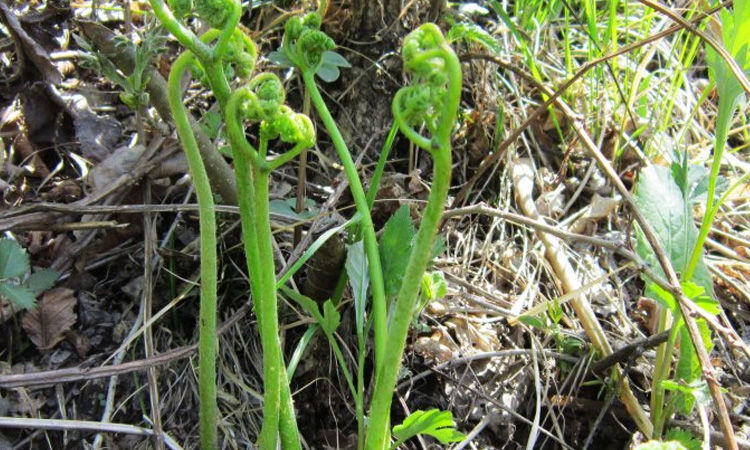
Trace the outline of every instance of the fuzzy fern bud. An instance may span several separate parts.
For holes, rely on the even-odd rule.
[[[193,0],[168,0],[168,5],[170,9],[177,18],[182,18],[188,15],[192,11],[193,7]]]
[[[206,21],[211,27],[219,29],[223,27],[230,15],[230,12],[233,6],[232,0],[196,0],[196,11],[200,18]]]
[[[412,84],[399,90],[394,99],[393,106],[394,116],[401,129],[409,138],[428,150],[435,148],[431,140],[438,135],[448,136],[453,125],[460,95],[461,72],[458,60],[437,26],[433,24],[424,24],[405,37],[402,52],[405,70],[413,75]],[[431,136],[427,138],[422,136],[416,131],[423,123]]]
[[[327,35],[319,29],[321,25],[321,19],[319,15],[315,13],[307,14],[304,18],[294,17],[290,18],[285,25],[285,32],[282,45],[284,51],[287,57],[296,65],[303,69],[316,71],[322,62],[323,52],[335,49],[335,42]]]
[[[263,74],[269,76],[258,83],[256,90],[256,94],[258,101],[258,108],[262,118],[272,118],[279,114],[279,111],[285,100],[285,91],[281,82],[275,74]]]
[[[297,54],[301,55],[306,66],[310,68],[317,68],[322,61],[323,52],[335,49],[335,42],[327,35],[323,32],[318,30],[307,30],[299,36],[296,44]]]

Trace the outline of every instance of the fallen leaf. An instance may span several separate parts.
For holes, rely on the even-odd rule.
[[[101,190],[109,187],[121,176],[129,173],[133,170],[143,154],[146,148],[141,145],[131,146],[123,146],[118,148],[89,171],[87,180],[94,190]]]
[[[109,156],[115,144],[119,141],[122,131],[122,126],[118,121],[110,117],[97,115],[90,107],[87,99],[81,95],[77,94],[63,97],[67,104],[67,110],[73,118],[76,136],[80,144],[81,154],[85,159],[100,161]]]
[[[33,343],[41,350],[48,350],[65,338],[65,332],[72,327],[76,320],[76,315],[74,311],[76,300],[73,295],[74,291],[66,288],[56,288],[45,293],[35,309],[28,311],[21,322]]]

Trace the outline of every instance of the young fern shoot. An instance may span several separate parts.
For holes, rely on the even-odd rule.
[[[183,144],[199,202],[201,242],[201,297],[199,337],[199,372],[201,449],[217,449],[216,358],[216,285],[217,281],[216,228],[214,205],[209,183],[182,100],[181,81],[188,69],[210,87],[225,117],[235,164],[243,235],[248,269],[264,354],[264,421],[258,441],[260,449],[275,449],[279,438],[284,449],[299,449],[300,441],[279,336],[275,275],[268,201],[269,177],[272,170],[289,161],[316,142],[312,122],[306,116],[295,113],[284,105],[285,95],[282,84],[274,74],[261,74],[254,77],[243,87],[232,93],[229,83],[230,78],[248,79],[253,72],[257,55],[255,44],[238,27],[241,9],[238,0],[197,0],[195,5],[189,0],[171,0],[170,5],[180,18],[193,13],[214,27],[199,37],[179,21],[162,0],[150,0],[154,13],[162,23],[188,50],[174,63],[169,79],[169,96],[178,134]],[[244,119],[260,123],[259,150],[254,149],[246,139],[242,123]],[[278,139],[293,146],[290,150],[273,159],[266,159],[269,140]]]
[[[261,449],[276,448],[277,434],[281,434],[282,448],[300,448],[300,444],[279,336],[276,286],[269,212],[269,180],[271,171],[294,158],[303,150],[312,146],[315,141],[314,127],[306,115],[295,113],[284,104],[285,92],[279,79],[271,73],[263,73],[253,78],[247,85],[234,91],[229,98],[226,111],[227,129],[235,160],[238,194],[242,200],[240,206],[244,241],[252,284],[253,296],[261,332],[261,339],[264,355],[264,420],[258,444]],[[242,120],[259,123],[259,148],[255,149],[246,139]],[[274,159],[267,159],[268,142],[277,138],[294,147]]]
[[[430,260],[437,231],[450,185],[452,164],[450,138],[455,122],[461,94],[462,78],[460,62],[436,25],[428,23],[411,32],[405,39],[402,52],[405,69],[413,75],[412,84],[399,90],[394,98],[392,107],[395,121],[402,133],[411,141],[432,155],[434,163],[431,189],[414,245],[396,301],[390,316],[391,322],[387,330],[387,339],[383,362],[377,375],[370,413],[370,424],[367,431],[366,446],[367,450],[381,450],[387,448],[390,442],[389,424],[391,403],[405,345],[408,329],[414,315],[423,274]],[[423,124],[429,136],[424,136],[417,131]]]
[[[384,284],[377,240],[366,196],[353,159],[341,134],[316,85],[315,75],[323,63],[323,54],[335,48],[335,42],[320,29],[321,17],[318,13],[311,13],[302,18],[294,16],[287,21],[282,42],[282,48],[286,57],[300,70],[305,86],[316,109],[332,141],[344,168],[361,225],[365,251],[367,257],[373,303],[372,309],[374,333],[375,365],[377,374],[384,356],[386,336],[386,305]]]

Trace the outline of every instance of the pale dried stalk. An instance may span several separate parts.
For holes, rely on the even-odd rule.
[[[565,293],[581,291],[582,284],[566,256],[562,242],[556,237],[541,231],[537,231],[537,235],[545,246],[545,256],[550,263]],[[538,211],[532,197],[534,185],[534,172],[530,161],[526,159],[521,159],[512,167],[512,177],[515,188],[516,202],[525,215],[534,220],[540,222],[544,220]],[[579,294],[570,301],[575,313],[587,335],[596,349],[604,356],[611,354],[613,350],[594,312],[589,303],[585,294]],[[648,416],[635,397],[630,388],[628,381],[621,372],[619,366],[613,366],[613,373],[618,379],[623,378],[619,389],[620,398],[638,427],[647,436],[651,436],[653,428]]]

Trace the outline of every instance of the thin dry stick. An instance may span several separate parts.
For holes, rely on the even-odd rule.
[[[155,225],[150,212],[143,215],[144,239],[144,279],[142,296],[143,308],[143,321],[146,326],[144,334],[144,348],[146,357],[152,357],[154,353],[153,331],[150,322],[152,314],[153,300],[153,290],[154,286],[152,262],[156,237]],[[162,429],[158,383],[155,367],[148,367],[147,374],[150,404],[156,446],[156,450],[163,450]],[[145,204],[151,204],[151,191],[150,182],[146,181],[144,199]]]
[[[560,96],[579,79],[583,77],[588,71],[609,60],[630,52],[636,49],[670,35],[684,28],[680,23],[642,40],[622,47],[611,53],[585,63],[581,66],[575,74],[552,93],[547,93],[549,98],[532,112],[518,127],[514,128],[504,140],[495,147],[499,149],[503,149],[513,144],[516,140],[530,124],[544,114],[553,103],[557,102]],[[463,203],[469,192],[479,179],[480,180],[488,169],[498,162],[505,152],[499,151],[493,153],[483,160],[480,166],[471,178],[462,188],[453,200],[452,207],[457,207]],[[506,70],[510,70],[520,74],[517,64],[508,63],[492,55],[471,53],[462,56],[460,60],[481,59],[490,60]],[[690,22],[697,23],[714,13],[727,6],[733,4],[730,0],[708,10],[703,14],[699,14]],[[537,84],[536,80],[532,77],[533,82]]]
[[[49,430],[79,430],[129,434],[145,436],[155,436],[152,430],[127,424],[115,423],[105,423],[93,421],[83,421],[56,419],[23,418],[7,417],[0,417],[0,428],[4,427],[11,428],[29,428]],[[164,441],[171,450],[181,450],[182,448],[174,439],[165,434]]]
[[[197,343],[189,346],[180,347],[160,354],[150,358],[105,366],[90,368],[77,367],[21,374],[0,375],[0,388],[35,387],[61,383],[89,380],[125,374],[137,371],[143,371],[150,367],[161,365],[192,356],[197,351]],[[245,302],[233,315],[230,319],[218,328],[217,336],[220,336],[237,323],[250,310],[250,304]],[[130,334],[139,332],[139,326],[134,326]],[[124,350],[117,354],[124,354]]]
[[[116,371],[101,376],[107,376],[112,375],[109,380],[104,409],[100,422],[103,423],[108,423],[114,410],[114,404],[118,379]],[[129,331],[128,338],[134,336],[140,327],[142,322],[143,315],[140,311]],[[120,364],[126,354],[126,348],[120,348],[114,356],[115,365],[110,367],[115,367]],[[101,448],[104,435],[99,432],[95,437],[91,447],[95,450],[99,450]],[[53,373],[52,376],[47,377],[48,380],[53,380],[57,383],[63,381],[58,375]],[[19,374],[18,377],[24,379],[28,379],[27,374]],[[44,379],[45,372],[40,372],[29,375],[41,375]],[[72,369],[60,369],[60,371],[69,371]],[[141,309],[144,307],[141,302]],[[82,372],[85,370],[77,369]],[[45,373],[55,372],[55,371],[51,371]]]
[[[538,236],[545,246],[545,254],[566,293],[579,291],[582,286],[558,239],[544,232],[537,232]],[[537,209],[531,194],[534,187],[533,169],[529,161],[521,160],[512,167],[512,175],[516,193],[516,201],[525,214],[537,222],[541,221],[541,217]],[[599,322],[585,295],[580,293],[570,302],[582,326],[591,340],[595,348],[605,356],[610,355],[613,351]],[[633,394],[627,381],[617,366],[612,369],[618,379],[623,378],[620,387],[620,396],[623,403],[638,427],[644,434],[650,437],[653,430],[653,426],[647,414]]]

